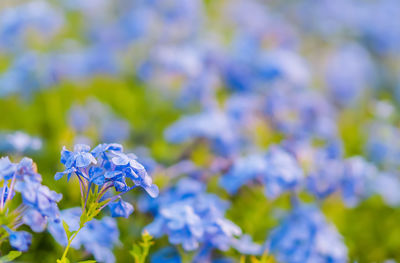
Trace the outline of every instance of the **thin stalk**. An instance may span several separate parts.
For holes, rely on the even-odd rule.
[[[70,247],[73,240],[82,228],[81,226],[68,240],[68,243],[60,260],[62,262],[66,261],[65,260]]]

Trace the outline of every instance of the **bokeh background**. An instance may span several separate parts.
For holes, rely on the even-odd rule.
[[[265,182],[245,173],[252,168],[252,163],[238,176],[243,176],[239,190],[230,195],[223,179],[240,159],[269,150],[275,144],[289,150],[304,171],[304,182],[296,190],[301,201],[318,205],[328,220],[335,225],[348,248],[348,262],[400,262],[400,145],[399,141],[400,59],[400,2],[396,0],[289,0],[282,1],[224,0],[118,0],[10,1],[2,0],[0,7],[0,151],[15,161],[26,155],[35,161],[46,185],[64,195],[59,208],[71,208],[81,203],[78,182],[54,181],[54,174],[62,169],[59,153],[64,145],[71,149],[75,143],[85,143],[93,146],[105,142],[117,142],[146,162],[154,180],[161,190],[176,183],[179,178],[192,177],[207,185],[207,191],[231,202],[226,217],[236,224],[256,242],[262,244],[268,239],[270,231],[282,221],[276,215],[291,209],[291,193],[285,192],[272,198],[264,193]],[[143,227],[152,222],[153,216],[137,208],[142,191],[128,194],[136,210],[129,219],[118,219],[121,243],[113,250],[118,262],[133,262],[129,252],[133,243],[139,240]],[[55,262],[63,250],[48,233],[36,234],[31,249],[19,259],[25,262]],[[353,181],[342,184],[343,169],[358,169],[341,165],[356,156],[374,167],[353,177]],[[226,252],[216,252],[216,257],[229,257],[238,261],[241,254],[233,249]],[[91,258],[83,249],[71,251],[71,259]],[[164,237],[156,240],[152,253],[168,245],[168,238]],[[321,159],[317,152],[325,148],[334,152],[329,160]],[[376,174],[372,182],[365,176],[373,169]],[[317,189],[309,189],[307,182],[314,179]],[[323,188],[332,187],[326,194],[317,195]],[[351,188],[351,197],[342,194],[346,188]]]

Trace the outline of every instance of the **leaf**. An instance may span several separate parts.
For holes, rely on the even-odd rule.
[[[11,262],[22,254],[22,252],[18,251],[10,251],[8,254],[0,258],[0,261],[1,263],[6,262]]]
[[[137,244],[134,244],[130,252],[135,261],[135,263],[145,263],[147,257],[149,252],[150,247],[155,243],[151,240],[153,239],[152,237],[148,232],[144,231],[142,234],[142,241]]]
[[[63,220],[62,222],[64,230],[65,230],[67,237],[68,241],[69,240],[72,234],[69,229],[69,227],[67,223]]]
[[[78,263],[96,263],[96,261],[94,260],[87,260],[83,261],[79,261]]]

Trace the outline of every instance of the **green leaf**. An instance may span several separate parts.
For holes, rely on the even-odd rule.
[[[84,261],[80,261],[77,263],[96,263],[96,261],[94,260],[88,260]]]
[[[138,242],[138,244],[134,244],[130,252],[135,261],[135,263],[145,263],[147,257],[149,252],[150,247],[155,243],[152,241],[152,237],[148,232],[144,231],[142,234],[142,242]]]
[[[63,220],[62,222],[63,226],[64,229],[67,235],[67,239],[69,240],[72,234],[69,229],[69,227],[67,223]]]
[[[8,254],[0,258],[0,261],[1,263],[6,262],[11,262],[22,254],[22,252],[18,251],[10,251]]]

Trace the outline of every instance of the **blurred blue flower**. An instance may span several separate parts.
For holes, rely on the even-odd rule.
[[[238,136],[235,132],[235,127],[230,119],[222,112],[218,111],[208,110],[192,116],[185,116],[170,126],[165,132],[165,136],[168,141],[174,143],[183,143],[192,140],[202,138],[209,139],[214,150],[220,154],[225,155],[229,155],[235,152],[238,144]]]
[[[145,228],[150,234],[159,237],[163,235],[167,235],[171,244],[180,245],[187,251],[199,250],[196,256],[197,260],[209,258],[213,249],[218,249],[224,251],[235,245],[245,253],[245,244],[241,244],[235,237],[241,236],[241,229],[229,220],[224,217],[225,212],[230,204],[215,195],[206,193],[200,183],[189,179],[183,179],[178,182],[176,186],[168,190],[162,194],[157,207],[155,220]],[[250,242],[247,247],[250,251]]]
[[[265,245],[266,249],[275,255],[276,259],[281,262],[288,262],[292,263],[299,262],[347,262],[347,249],[343,241],[341,236],[337,231],[333,225],[327,222],[323,214],[315,206],[302,205],[293,209],[283,222],[270,233],[268,240]]]
[[[374,70],[371,58],[367,51],[361,46],[354,43],[350,43],[341,47],[328,57],[326,69],[326,77],[327,87],[331,95],[333,95],[334,99],[343,105],[347,105],[360,100],[364,90],[373,85],[374,77]]]
[[[182,263],[179,253],[176,248],[172,247],[165,247],[153,253],[152,253],[150,261],[152,263]]]
[[[25,47],[28,41],[27,37],[28,33],[33,29],[43,38],[45,37],[49,38],[56,34],[60,30],[64,23],[64,18],[63,13],[58,10],[48,2],[44,1],[31,1],[29,2],[2,9],[0,15],[0,49],[17,50]]]
[[[134,209],[132,205],[129,203],[125,202],[120,199],[116,202],[110,203],[108,207],[110,208],[111,213],[112,217],[123,217],[128,218],[131,213],[133,213]]]
[[[31,244],[32,240],[32,235],[29,233],[25,231],[13,231],[9,229],[5,229],[8,231],[9,235],[9,241],[11,246],[16,249],[23,252],[26,252],[29,248]]]
[[[42,147],[42,140],[37,137],[33,137],[25,133],[20,131],[9,133],[8,132],[0,133],[0,152],[16,153],[20,153],[19,154],[23,153],[39,151]]]
[[[293,156],[281,147],[272,145],[265,155],[256,154],[241,158],[236,161],[228,172],[220,180],[220,185],[230,193],[235,193],[242,185],[253,181],[256,179],[264,183],[266,196],[270,198],[275,198],[287,191],[294,191],[302,182],[304,178],[303,171]]]
[[[302,181],[304,177],[303,172],[296,159],[286,151],[279,147],[271,147],[268,151],[266,157],[266,161],[267,165],[263,179],[265,186],[266,196],[273,198],[279,196],[282,192],[287,191],[293,191]]]

